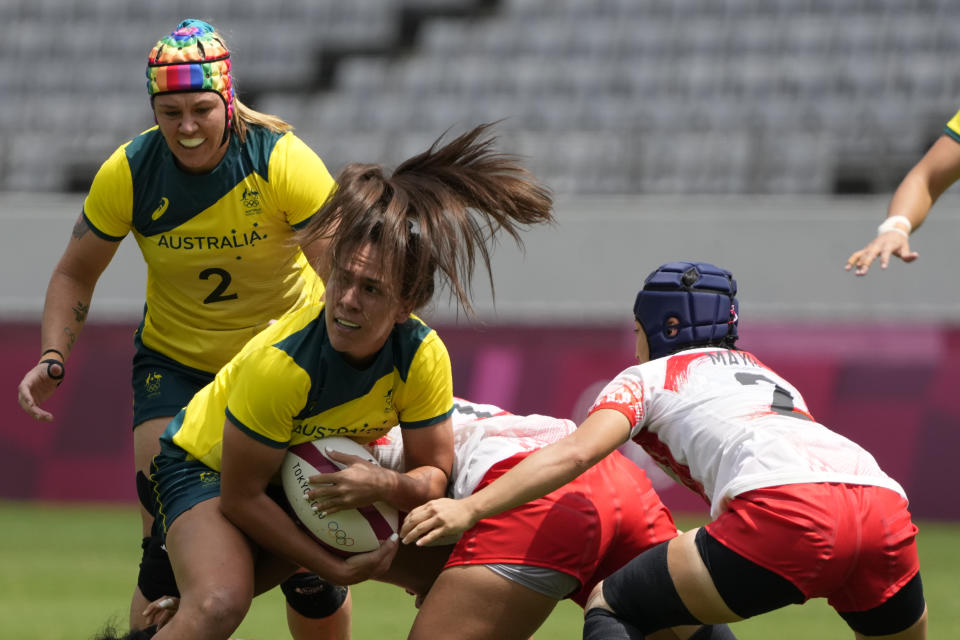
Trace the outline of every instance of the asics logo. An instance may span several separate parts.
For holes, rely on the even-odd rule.
[[[167,197],[162,197],[159,206],[155,209],[151,215],[151,220],[157,220],[164,214],[167,209],[169,205],[169,201]]]

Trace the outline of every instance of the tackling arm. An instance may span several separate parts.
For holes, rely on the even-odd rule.
[[[424,545],[456,535],[470,528],[480,519],[494,515],[547,494],[574,479],[614,450],[629,437],[630,423],[622,413],[608,409],[602,409],[591,414],[577,430],[568,436],[531,454],[504,475],[472,495],[459,500],[434,500],[412,511],[406,518],[400,533],[403,542]]]

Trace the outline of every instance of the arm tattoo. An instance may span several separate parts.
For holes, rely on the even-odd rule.
[[[78,301],[77,305],[72,308],[75,314],[75,318],[77,322],[83,323],[87,317],[90,307],[88,304],[84,304],[82,301]]]
[[[64,333],[68,338],[68,349],[72,350],[73,347],[77,338],[77,334],[73,332],[70,328],[65,328]]]
[[[83,215],[81,215],[76,222],[72,232],[72,236],[77,239],[82,238],[90,229],[89,225]]]

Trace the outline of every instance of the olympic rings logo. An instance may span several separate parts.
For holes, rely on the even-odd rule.
[[[340,546],[349,547],[355,545],[355,540],[347,535],[345,531],[341,529],[338,522],[334,520],[328,522],[328,534],[334,538],[334,542]]]

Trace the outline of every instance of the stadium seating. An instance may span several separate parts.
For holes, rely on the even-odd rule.
[[[178,0],[140,5],[118,0],[5,0],[0,7],[0,190],[85,190],[98,165],[114,147],[153,122],[143,88],[144,57],[151,44],[184,16],[207,18],[224,33],[233,52],[240,98],[259,109],[286,117],[333,169],[353,160],[395,161],[447,130],[460,131],[480,121],[497,121],[507,149],[528,155],[530,167],[563,193],[820,193],[889,190],[932,141],[960,105],[960,79],[949,64],[960,51],[960,3],[949,0],[598,0],[286,0],[278,4],[243,0]]]

